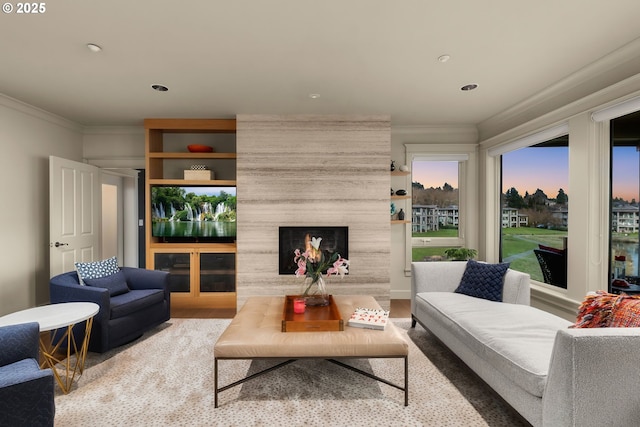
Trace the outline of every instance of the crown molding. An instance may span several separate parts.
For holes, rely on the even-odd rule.
[[[488,119],[478,124],[480,140],[485,140],[496,136],[503,132],[541,116],[547,112],[555,110],[598,92],[608,87],[632,77],[640,72],[640,37],[613,52],[588,65],[541,91],[535,95]]]
[[[392,139],[400,139],[405,143],[478,143],[478,129],[473,125],[435,125],[413,126],[409,125],[405,126],[392,126],[391,131]]]
[[[79,124],[69,120],[24,102],[11,97],[0,92],[0,105],[28,115],[51,123],[82,134],[83,127]]]

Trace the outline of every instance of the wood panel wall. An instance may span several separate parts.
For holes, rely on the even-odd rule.
[[[237,219],[238,223],[237,254],[237,279],[238,307],[242,306],[247,297],[255,295],[283,295],[299,293],[302,278],[278,274],[278,226],[349,226],[350,274],[342,279],[333,276],[327,281],[330,294],[372,294],[384,308],[388,308],[390,291],[390,118],[385,116],[287,116],[237,115]]]

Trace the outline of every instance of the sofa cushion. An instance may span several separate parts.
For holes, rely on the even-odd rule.
[[[504,276],[509,267],[509,263],[491,264],[477,262],[469,259],[459,285],[454,292],[492,301],[502,301],[502,295],[504,283]]]
[[[490,301],[450,292],[424,292],[416,295],[417,310],[430,316],[433,320],[442,324],[450,334],[454,336],[478,356],[530,394],[541,397],[545,386],[556,334],[558,330],[567,328],[571,322],[530,306]]]
[[[111,319],[115,319],[123,317],[155,304],[164,301],[164,291],[160,289],[143,289],[141,290],[131,290],[127,293],[115,296],[110,299],[111,303]]]
[[[104,277],[89,279],[88,278],[84,279],[85,284],[88,286],[103,288],[109,289],[110,296],[115,296],[123,294],[129,292],[129,288],[127,284],[126,279],[123,272],[119,271],[117,273]]]
[[[640,327],[640,296],[631,296],[623,294],[617,297],[613,305],[611,311],[611,320],[609,326],[612,327]]]
[[[606,327],[610,326],[612,309],[614,303],[619,295],[609,293],[605,291],[599,290],[586,296],[579,308],[576,321],[570,328],[593,328]]]
[[[111,257],[111,258],[99,261],[83,263],[79,262],[75,263],[80,285],[85,285],[84,279],[92,279],[104,277],[117,273],[119,269],[116,256]]]

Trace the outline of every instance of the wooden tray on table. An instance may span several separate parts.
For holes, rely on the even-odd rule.
[[[329,297],[331,303],[327,306],[307,306],[304,313],[298,314],[294,313],[293,308],[293,303],[294,299],[300,297],[296,295],[287,295],[285,297],[282,321],[282,332],[297,332],[340,331],[344,331],[344,323],[334,299],[331,295]]]

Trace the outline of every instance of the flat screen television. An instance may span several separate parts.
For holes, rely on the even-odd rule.
[[[152,236],[160,238],[166,242],[194,242],[233,243],[236,238],[236,188],[232,186],[151,186],[151,206]]]

